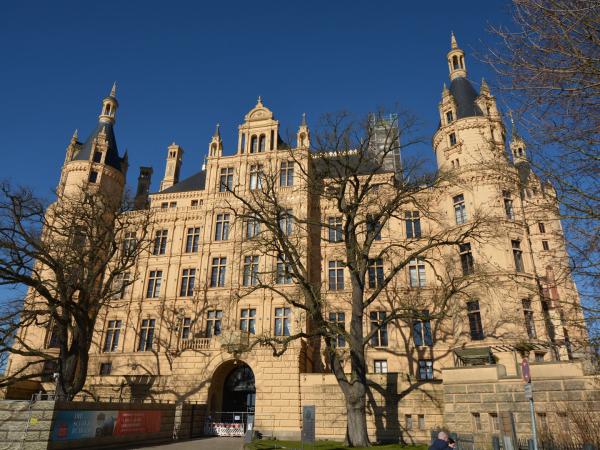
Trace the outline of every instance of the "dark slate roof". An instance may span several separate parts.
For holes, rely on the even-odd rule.
[[[79,150],[74,156],[73,160],[92,160],[91,154],[94,140],[100,133],[104,129],[108,143],[108,148],[105,160],[105,164],[123,172],[125,169],[123,164],[124,159],[119,156],[116,140],[112,124],[108,122],[99,122],[96,128],[82,145]]]
[[[478,94],[469,81],[463,77],[453,79],[449,89],[457,104],[457,120],[465,117],[482,116],[483,114],[480,108],[476,105],[475,101],[478,96]]]
[[[174,193],[185,192],[190,191],[205,190],[206,172],[207,171],[203,170],[162,191],[160,191],[161,194]]]

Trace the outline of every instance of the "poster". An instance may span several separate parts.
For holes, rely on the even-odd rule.
[[[58,411],[53,425],[52,440],[67,440],[82,439],[109,436],[118,436],[130,434],[159,432],[161,423],[162,411]]]

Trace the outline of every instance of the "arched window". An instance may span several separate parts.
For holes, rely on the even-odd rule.
[[[109,104],[107,104],[105,108],[105,115],[110,115],[111,105]]]
[[[216,143],[213,143],[211,146],[211,155],[214,156],[216,155],[217,146]]]
[[[517,152],[519,157],[523,156],[523,152],[522,148],[519,147]]]
[[[259,140],[259,152],[263,152],[265,151],[266,137],[264,134],[261,134]]]
[[[270,150],[273,150],[274,148],[275,141],[274,134],[274,130],[271,130],[270,135]]]
[[[241,136],[241,140],[240,153],[244,153],[245,151],[245,134],[244,132]]]
[[[460,58],[460,66],[463,70],[464,68],[464,58],[462,55]]]
[[[456,55],[452,57],[453,65],[453,69],[455,70],[459,69],[459,61],[457,56]]]
[[[251,137],[250,146],[250,153],[256,153],[257,151],[257,137],[258,136],[254,135]]]
[[[300,143],[299,141],[300,147],[304,147],[305,145],[305,139],[306,137],[304,133],[301,133],[300,136]]]

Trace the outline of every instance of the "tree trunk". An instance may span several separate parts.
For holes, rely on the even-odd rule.
[[[362,395],[348,399],[346,404],[347,412],[347,444],[352,447],[368,447],[370,444],[367,430],[366,413],[366,394],[364,389],[362,389]],[[355,390],[354,386],[351,390]]]

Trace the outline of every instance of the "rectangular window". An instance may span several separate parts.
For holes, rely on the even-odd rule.
[[[130,256],[134,254],[136,250],[137,244],[137,238],[135,232],[127,232],[124,234],[123,245],[123,254],[126,256]]]
[[[162,270],[153,270],[155,271],[150,271],[149,276],[146,297],[149,298],[155,298],[159,297],[162,280]]]
[[[183,269],[179,296],[186,297],[193,296],[194,287],[195,285],[195,281],[196,269]]]
[[[168,230],[156,230],[153,245],[153,255],[164,255],[166,251],[167,239],[168,234]]]
[[[259,284],[259,269],[258,265],[259,261],[259,256],[253,255],[244,257],[243,278],[243,286],[254,286]]]
[[[345,329],[345,312],[329,312],[329,322],[335,330],[339,330],[332,339],[332,345],[336,348],[345,347],[345,337],[343,333]]]
[[[246,237],[247,239],[251,239],[257,236],[260,232],[260,223],[257,219],[253,218],[250,218],[245,221],[246,229]]]
[[[114,292],[115,290],[114,298],[122,299],[128,294],[131,283],[130,272],[122,272],[116,274],[113,280],[114,286]]]
[[[143,319],[141,323],[138,339],[138,344],[137,351],[151,351],[153,348],[155,325],[155,319]]]
[[[220,172],[219,183],[219,192],[231,192],[233,189],[233,182],[234,168],[221,168]]]
[[[191,207],[198,207],[199,205],[199,200],[195,199],[193,200],[191,200]]]
[[[172,202],[169,203],[169,208],[176,208],[177,206],[177,202],[172,201]]]
[[[478,300],[474,300],[467,302],[467,310],[469,323],[470,335],[472,340],[483,340],[485,336],[484,335],[481,317],[479,302]]]
[[[275,321],[274,326],[275,336],[290,336],[290,328],[291,308],[282,307],[280,308],[275,308]]]
[[[406,236],[406,237],[410,239],[415,238],[421,238],[421,226],[420,222],[419,211],[405,211]]]
[[[378,288],[382,286],[384,282],[384,276],[383,261],[381,257],[376,259],[370,259],[368,263],[368,276],[369,288],[373,289]]]
[[[406,414],[405,417],[405,428],[408,432],[409,431],[413,429],[413,424],[412,415],[408,414]]]
[[[264,165],[260,164],[250,166],[250,190],[262,189],[262,185],[264,176]]]
[[[98,151],[95,151],[93,157],[93,162],[96,163],[100,163],[102,159],[102,152]]]
[[[222,326],[222,318],[223,314],[222,310],[210,310],[207,312],[206,335],[209,338],[213,336],[218,336],[221,334]]]
[[[98,172],[96,171],[90,171],[88,181],[91,183],[96,183],[97,181],[98,176]]]
[[[500,424],[499,417],[497,413],[489,413],[490,421],[490,427],[493,433],[494,432],[499,432],[500,430]]]
[[[535,352],[534,357],[535,362],[544,362],[545,358],[545,353],[539,352]]]
[[[375,332],[371,338],[371,345],[374,347],[386,347],[388,343],[387,323],[384,323],[386,316],[386,311],[371,311],[369,316],[371,328],[371,332]]]
[[[184,317],[181,323],[181,331],[180,336],[181,340],[186,340],[190,339],[191,335],[192,319],[188,317]]]
[[[230,224],[229,219],[230,221],[230,214],[226,213],[221,214],[217,214],[216,220],[215,231],[215,241],[221,241],[228,240],[229,234]]]
[[[287,186],[292,186],[294,183],[294,161],[282,161],[280,168],[280,186],[284,187]]]
[[[107,376],[111,374],[112,370],[112,363],[108,362],[104,362],[106,363],[101,363],[100,366],[99,375],[102,376]]]
[[[280,255],[277,260],[276,275],[276,284],[291,284],[293,281],[291,273],[292,273],[291,265],[287,261],[285,255]]]
[[[419,430],[425,430],[426,428],[425,421],[425,417],[423,414],[419,414],[418,417],[418,426]]]
[[[418,361],[419,371],[419,380],[430,380],[434,379],[433,364],[433,360],[429,359],[421,359]]]
[[[210,287],[224,287],[225,285],[226,266],[227,258],[225,257],[216,257],[212,259],[211,276],[210,283]]]
[[[368,214],[367,219],[367,231],[369,235],[373,235],[373,240],[377,241],[381,240],[381,231],[382,227],[380,223],[374,219],[374,217]]]
[[[456,135],[455,133],[451,133],[449,136],[450,147],[451,146],[453,146],[457,144],[457,140]]]
[[[524,268],[523,261],[522,251],[520,247],[520,241],[518,240],[512,240],[511,242],[514,260],[515,268],[516,272],[524,272]]]
[[[248,308],[246,309],[241,309],[240,314],[240,330],[251,334],[255,334],[256,330],[255,331],[256,319],[256,309],[252,308]]]
[[[537,337],[534,319],[534,312],[532,307],[532,303],[531,299],[522,299],[522,305],[524,314],[525,326],[527,334],[530,339],[536,339]]]
[[[47,341],[46,348],[59,348],[60,346],[59,338],[58,333],[58,327],[54,324],[53,324],[48,335]]]
[[[286,209],[280,213],[279,224],[281,230],[285,235],[290,236],[293,230],[293,220],[294,222],[293,213],[293,209]]]
[[[513,202],[510,191],[503,191],[504,206],[506,218],[509,220],[514,220],[514,215]]]
[[[458,225],[466,223],[467,219],[466,207],[463,193],[453,197],[453,204],[455,216],[455,220]]]
[[[374,363],[374,372],[377,373],[388,373],[388,371],[387,360],[375,360]]]
[[[197,253],[198,251],[200,236],[200,227],[191,227],[187,229],[186,242],[185,253]]]
[[[459,251],[463,275],[469,275],[474,273],[474,261],[473,256],[471,251],[471,247],[470,243],[465,243],[463,244],[459,244]]]
[[[118,347],[119,340],[121,328],[121,320],[109,320],[107,324],[106,331],[103,348],[102,349],[103,352],[113,352],[117,351]]]
[[[334,243],[340,242],[343,240],[342,227],[342,217],[328,217],[328,241]]]
[[[547,240],[543,240],[542,242],[542,246],[543,250],[548,251],[549,251],[549,244]]]
[[[330,261],[328,265],[328,270],[329,290],[344,290],[344,276],[343,261]]]
[[[169,203],[167,202],[162,202],[160,206],[162,210],[163,209],[168,209]]]
[[[449,124],[453,122],[453,113],[451,110],[446,112],[446,118],[447,124]]]
[[[409,265],[409,279],[410,287],[414,288],[426,286],[426,276],[424,259],[420,257],[410,260]]]
[[[480,413],[472,413],[472,415],[473,427],[475,431],[480,431],[482,430],[481,423],[481,418]]]
[[[539,232],[543,234],[547,232],[546,231],[545,224],[541,222],[540,221],[538,225],[539,229]]]
[[[428,310],[423,310],[420,317],[414,320],[413,321],[413,335],[415,346],[433,346],[433,340],[431,328],[431,324]]]

